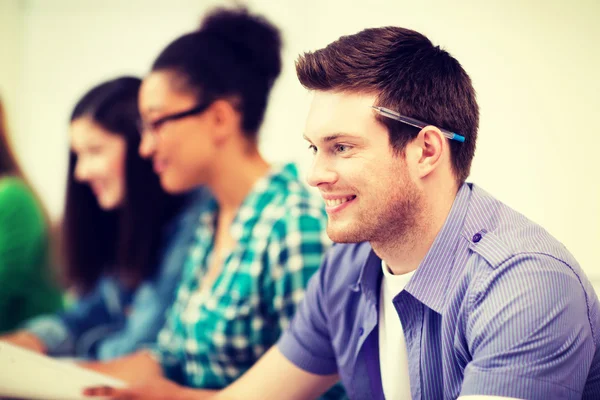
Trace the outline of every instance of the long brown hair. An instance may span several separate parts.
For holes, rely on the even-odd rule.
[[[121,77],[102,83],[89,90],[76,104],[70,118],[71,122],[81,118],[89,118],[109,132],[125,139],[127,146],[125,176],[126,194],[124,204],[117,210],[107,211],[100,208],[96,198],[88,184],[75,180],[76,154],[71,150],[70,155],[62,236],[62,253],[64,257],[66,280],[81,293],[89,292],[105,274],[116,276],[129,286],[134,287],[143,280],[155,275],[159,271],[160,251],[165,226],[180,208],[183,197],[170,195],[161,188],[159,178],[154,172],[151,161],[141,158],[138,153],[141,135],[138,129],[139,114],[137,100],[141,79],[134,77]]]
[[[10,141],[8,135],[8,130],[6,116],[1,96],[0,99],[0,177],[10,175],[17,176],[23,178],[23,174],[21,169],[18,164],[15,156],[10,145]]]

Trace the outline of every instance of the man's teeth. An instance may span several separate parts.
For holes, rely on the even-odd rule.
[[[353,196],[348,196],[350,197],[335,199],[329,200],[325,200],[327,206],[332,207],[337,206],[346,202],[353,199],[355,197]]]

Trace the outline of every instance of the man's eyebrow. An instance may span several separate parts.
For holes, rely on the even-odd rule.
[[[320,141],[323,143],[327,143],[342,138],[357,139],[361,140],[362,139],[358,136],[353,134],[341,132],[337,133],[334,133],[330,135],[323,137]],[[308,142],[312,143],[312,142],[304,133],[303,138]]]

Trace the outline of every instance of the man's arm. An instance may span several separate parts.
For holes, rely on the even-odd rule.
[[[250,400],[299,400],[316,399],[338,380],[338,375],[315,375],[302,370],[286,359],[276,346],[273,346],[256,364],[239,379],[231,385],[219,393],[208,390],[196,390],[179,386],[162,378],[148,379],[144,384],[124,389],[118,389],[102,387],[88,389],[84,392],[87,396],[94,397],[100,396],[115,399],[125,398],[131,400],[143,399],[148,400]],[[131,360],[129,366],[122,362],[122,366],[136,368]]]
[[[317,398],[338,381],[338,374],[318,375],[307,372],[297,367],[284,356],[277,347],[273,346],[258,362],[239,379],[216,396],[214,400],[301,400]]]
[[[457,399],[458,400],[521,400],[516,398],[508,397],[493,396],[477,395],[469,395],[467,396],[462,396]]]
[[[536,399],[581,397],[592,360],[595,348],[586,294],[579,278],[572,269],[561,261],[548,255],[524,253],[513,257],[500,267],[489,271],[479,288],[471,296],[465,337],[472,358],[465,368],[461,391],[462,396],[481,395]]]

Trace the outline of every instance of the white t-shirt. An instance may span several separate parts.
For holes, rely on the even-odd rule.
[[[392,300],[403,290],[413,275],[414,271],[401,275],[393,275],[388,269],[386,264],[382,261],[383,276],[381,284],[379,310],[379,345],[380,367],[383,390],[386,400],[398,400],[411,399],[407,351],[405,338],[400,320]]]

